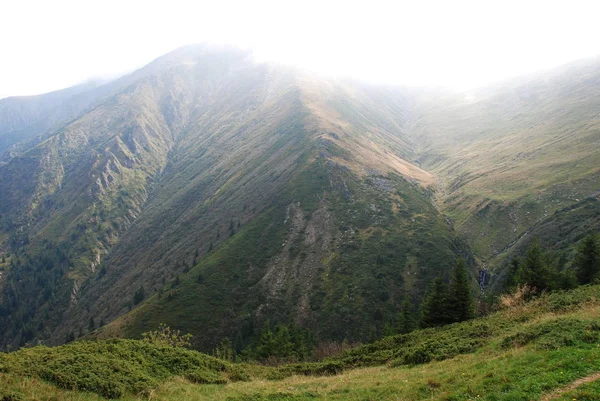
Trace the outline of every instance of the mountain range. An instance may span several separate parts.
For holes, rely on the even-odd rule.
[[[510,257],[521,254],[534,236],[567,260],[586,231],[600,229],[600,60],[586,60],[530,77],[519,78],[466,94],[441,89],[396,87],[329,78],[284,66],[255,62],[249,52],[235,48],[197,45],[180,48],[115,81],[89,83],[45,95],[0,99],[0,347],[11,348],[39,342],[58,345],[74,334],[101,337],[135,337],[163,323],[194,335],[194,347],[208,351],[226,337],[241,349],[266,325],[284,323],[310,330],[319,341],[364,341],[377,338],[407,302],[414,314],[435,277],[446,277],[458,258],[465,258],[471,270],[473,287],[492,288],[500,282]],[[479,270],[488,272],[486,281],[477,280]]]

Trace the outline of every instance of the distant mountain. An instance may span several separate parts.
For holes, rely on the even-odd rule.
[[[228,48],[200,45],[179,49],[118,80],[66,97],[40,121],[64,121],[39,131],[30,122],[27,137],[39,140],[19,143],[0,168],[0,290],[0,335],[2,346],[18,346],[38,340],[60,343],[72,334],[83,334],[106,322],[98,336],[135,336],[163,322],[194,335],[196,348],[209,349],[227,336],[241,348],[267,324],[286,323],[310,329],[319,340],[368,340],[381,334],[385,325],[395,320],[403,300],[409,300],[416,315],[423,294],[437,275],[445,276],[457,257],[465,257],[474,271],[482,263],[500,268],[506,251],[557,210],[570,207],[599,190],[595,122],[597,68],[569,69],[544,81],[490,89],[467,98],[447,93],[380,86],[324,78],[285,67],[254,62],[249,52]],[[61,104],[76,104],[79,109],[70,118]],[[10,132],[0,124],[0,138]]]
[[[421,166],[436,176],[442,186],[440,193],[441,208],[455,223],[455,228],[468,241],[475,253],[489,263],[497,263],[494,259],[538,222],[548,218],[556,211],[566,208],[588,197],[597,197],[600,183],[600,59],[579,62],[532,77],[528,77],[466,95],[426,93],[417,101],[410,130],[412,140],[419,144],[418,152]]]

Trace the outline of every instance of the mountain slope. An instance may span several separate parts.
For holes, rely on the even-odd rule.
[[[243,326],[247,328],[239,342],[244,343],[268,320],[322,328],[322,338],[366,338],[378,334],[406,296],[417,303],[432,276],[450,267],[456,254],[469,255],[430,200],[433,177],[409,161],[415,156],[414,146],[404,131],[409,100],[401,90],[324,79],[286,68],[254,63],[245,52],[199,47],[181,49],[126,77],[131,83],[117,92],[37,145],[17,156],[0,168],[0,180],[6,188],[0,196],[4,248],[10,255],[0,279],[4,294],[0,314],[5,330],[3,343],[17,346],[36,338],[61,343],[71,331],[85,331],[84,322],[109,321],[131,309],[133,292],[143,287],[148,295],[171,288],[175,282],[206,276],[209,289],[202,299],[170,309],[207,324],[215,315],[206,311],[218,303],[219,327],[209,331],[205,325],[182,322],[181,328],[199,333],[197,346],[208,348]],[[332,322],[350,317],[355,320],[341,331]],[[146,322],[135,322],[129,330],[136,333],[151,326]],[[367,307],[379,310],[357,319]]]
[[[534,234],[566,255],[584,232],[599,229],[595,216],[599,187],[598,107],[599,63],[592,61],[547,74],[539,79],[508,83],[467,96],[435,90],[410,90],[324,78],[286,67],[256,63],[248,52],[234,49],[200,45],[179,49],[113,82],[82,92],[89,101],[77,103],[75,94],[63,102],[76,102],[80,110],[69,120],[19,143],[0,166],[0,347],[17,347],[40,340],[54,345],[107,324],[98,336],[137,336],[163,322],[195,335],[195,346],[206,351],[228,336],[239,349],[249,343],[264,326],[283,323],[311,330],[317,341],[373,339],[395,320],[405,299],[416,317],[423,295],[435,276],[447,276],[457,257],[465,257],[474,272],[480,265],[495,267],[500,278],[505,257],[520,254]],[[60,121],[65,116],[49,109],[48,121]]]
[[[490,261],[534,224],[550,215],[555,211],[569,206],[600,190],[600,116],[599,111],[600,63],[596,60],[587,60],[533,77],[529,77],[465,95],[431,93],[421,93],[411,124],[411,135],[419,145],[420,165],[438,177],[443,188],[441,206],[453,219],[460,234],[466,238],[476,253],[486,261]]]

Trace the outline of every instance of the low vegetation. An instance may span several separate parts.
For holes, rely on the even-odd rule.
[[[526,303],[519,293],[499,311],[483,318],[386,337],[376,342],[348,350],[320,362],[268,366],[248,363],[235,363],[170,344],[171,339],[181,337],[172,333],[147,335],[145,340],[120,340],[80,341],[54,348],[38,346],[0,355],[0,400],[64,399],[91,400],[102,398],[196,400],[395,400],[399,396],[407,400],[433,399],[438,400],[515,400],[536,399],[554,392],[564,399],[568,395],[579,400],[592,399],[598,383],[582,381],[580,388],[571,384],[600,371],[600,285],[585,285],[573,290],[544,294]]]

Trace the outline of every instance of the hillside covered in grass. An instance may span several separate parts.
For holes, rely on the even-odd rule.
[[[296,332],[309,331],[315,343],[369,342],[389,333],[401,314],[418,321],[425,300],[437,277],[447,283],[457,259],[465,259],[471,292],[482,291],[484,299],[502,286],[511,262],[524,254],[536,236],[562,274],[569,271],[578,242],[587,234],[599,230],[599,183],[598,108],[600,104],[600,62],[592,60],[567,66],[540,77],[515,80],[469,94],[376,85],[319,76],[286,66],[256,62],[247,51],[228,47],[199,45],[180,48],[123,77],[101,85],[85,85],[57,93],[0,101],[0,138],[10,139],[10,151],[0,142],[0,338],[0,350],[39,344],[59,345],[77,338],[135,338],[163,323],[194,335],[193,348],[207,353],[223,341],[230,341],[238,351],[252,345],[269,327],[286,326]]]
[[[561,399],[596,400],[600,367],[600,286],[584,286],[572,291],[551,293],[526,303],[518,296],[505,296],[500,311],[479,319],[390,337],[343,352],[324,361],[273,367],[228,362],[190,350],[132,340],[84,341],[53,348],[39,346],[0,355],[0,397],[4,400],[97,400],[103,398],[181,400],[426,400],[516,400]]]

